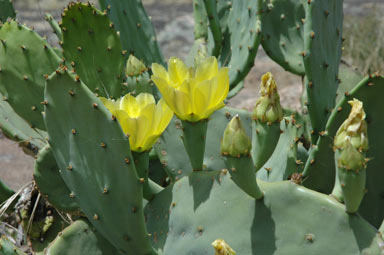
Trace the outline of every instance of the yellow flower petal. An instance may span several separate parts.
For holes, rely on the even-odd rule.
[[[187,67],[180,59],[176,58],[170,58],[169,61],[168,65],[169,77],[172,86],[177,87],[186,79],[188,78],[189,74],[189,70]]]
[[[196,113],[200,113],[199,115],[203,116],[207,106],[209,106],[211,90],[211,84],[210,86],[211,81],[207,80],[198,84],[195,90],[195,97],[194,104]]]
[[[229,77],[228,72],[230,70],[226,67],[220,69],[217,75],[217,79],[218,84],[216,92],[217,96],[217,101],[220,102],[224,101],[226,98],[228,94],[229,90]]]
[[[102,97],[99,97],[99,98],[107,109],[111,112],[112,115],[116,115],[116,111],[118,108],[118,106],[115,101]]]
[[[149,150],[155,143],[159,137],[161,135],[154,135],[147,137],[144,143],[143,142],[142,151],[144,151]]]
[[[191,104],[190,99],[187,94],[181,91],[177,90],[173,90],[171,93],[172,97],[173,101],[172,99],[171,105],[174,105],[176,110],[174,111],[176,115],[180,116],[178,117],[182,119],[190,118],[188,117],[191,113]]]
[[[140,106],[136,99],[136,98],[129,94],[126,94],[121,100],[120,105],[120,109],[124,111],[131,117],[138,117],[140,114]]]
[[[137,103],[139,104],[141,109],[145,108],[147,105],[151,104],[155,105],[156,103],[154,98],[152,94],[146,93],[140,93],[136,98]]]
[[[156,63],[153,63],[151,67],[153,74],[153,76],[156,76],[163,79],[168,82],[169,80],[169,76],[166,70],[163,66]]]
[[[138,151],[142,151],[146,139],[149,135],[150,124],[150,120],[145,116],[142,115],[137,118],[132,118],[136,120],[136,131],[135,129],[136,135],[136,141],[135,145],[132,150]]]
[[[117,110],[116,113],[116,117],[120,124],[120,125],[123,130],[124,134],[128,134],[133,132],[132,131],[126,122],[126,120],[129,116],[128,115],[125,111],[121,110]]]
[[[156,127],[156,131],[153,133],[157,134],[160,134],[164,132],[171,120],[173,116],[173,112],[168,106],[163,99],[160,99],[156,107],[155,118],[154,126]]]
[[[208,57],[199,64],[198,65],[196,69],[195,76],[196,81],[199,82],[206,80],[210,80],[212,78],[217,75],[218,71],[218,63],[216,58],[214,57]]]

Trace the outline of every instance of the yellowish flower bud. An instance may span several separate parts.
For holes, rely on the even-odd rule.
[[[213,248],[214,246],[215,251],[215,255],[234,255],[237,253],[222,239],[217,239],[213,242],[212,243]]]
[[[264,123],[266,122],[271,123],[276,122],[280,122],[283,117],[283,110],[280,103],[280,98],[277,89],[276,83],[271,73],[267,71],[267,73],[263,75],[261,79],[260,90],[260,97],[257,101],[253,111],[252,118],[260,121]]]
[[[228,124],[225,130],[221,146],[221,153],[226,155],[235,156],[233,157],[248,156],[251,149],[251,141],[247,134],[242,126],[241,121],[237,114]]]
[[[126,70],[126,74],[129,76],[138,76],[142,74],[143,72],[147,71],[147,69],[143,62],[138,59],[133,55],[130,55],[127,61]]]

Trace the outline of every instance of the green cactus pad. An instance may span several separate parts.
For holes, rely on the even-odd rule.
[[[0,22],[6,22],[8,18],[12,18],[12,19],[16,17],[16,13],[13,6],[13,0],[0,0]]]
[[[280,124],[280,129],[282,132],[279,139],[275,149],[270,157],[263,167],[258,170],[257,177],[264,181],[273,182],[287,180],[292,174],[297,173],[301,173],[303,169],[303,163],[305,162],[298,161],[297,148],[298,141],[302,134],[304,129],[303,125],[296,123],[292,117],[285,117]]]
[[[203,0],[204,2],[205,8],[209,23],[209,28],[212,33],[213,42],[212,51],[212,56],[218,56],[221,50],[222,38],[222,33],[220,25],[220,20],[218,12],[218,4],[216,0]]]
[[[89,4],[77,3],[71,3],[64,12],[62,22],[60,26],[63,34],[63,41],[62,45],[64,57],[72,65],[79,77],[91,90],[99,95],[107,98],[111,97],[115,98],[121,96],[124,68],[124,58],[120,39],[114,28],[106,15],[102,13]]]
[[[0,128],[5,136],[10,139],[14,141],[19,142],[19,144],[24,150],[28,154],[32,155],[36,155],[41,148],[46,144],[46,140],[47,136],[46,132],[38,129],[31,128],[29,124],[16,113],[12,108],[7,101],[0,100]],[[0,92],[0,99],[2,95]]]
[[[162,254],[213,254],[212,242],[217,239],[224,239],[239,255],[246,254],[340,254],[340,250],[345,254],[382,254],[378,242],[383,242],[381,238],[377,236],[377,230],[359,216],[347,214],[343,205],[326,195],[312,191],[288,181],[273,183],[267,183],[259,181],[260,189],[264,191],[264,197],[261,201],[245,196],[243,191],[233,183],[228,173],[214,171],[210,172],[193,173],[167,188],[145,207],[145,212],[148,220],[147,224],[153,246]]]
[[[153,63],[159,63],[164,64],[163,57],[156,39],[155,32],[149,17],[147,15],[141,0],[128,0],[124,1],[116,0],[103,0],[107,9],[108,16],[115,26],[118,31],[120,31],[120,37],[124,50],[127,50],[129,54],[133,54],[139,59],[144,61],[146,65],[150,66]]]
[[[14,191],[11,189],[0,180],[0,204],[1,204],[14,194]]]
[[[0,239],[0,254],[5,255],[27,255],[23,252],[12,243],[6,236],[2,236]]]
[[[58,23],[50,13],[46,13],[45,15],[45,19],[49,24],[59,40],[60,41],[64,40],[63,39],[62,31]]]
[[[205,40],[206,41],[208,37],[208,19],[207,12],[205,6],[204,0],[193,0],[193,13],[195,22],[194,25],[194,34],[195,40],[201,39],[201,38]]]
[[[335,105],[335,99],[338,83],[338,72],[341,55],[343,12],[343,1],[339,0],[309,0],[306,5],[306,16],[304,24],[304,62],[306,77],[306,89],[308,100],[308,110],[313,130],[312,137],[312,143],[316,143],[320,132],[324,131],[329,116]]]
[[[157,157],[157,154],[155,154],[155,156],[156,158],[151,159],[151,156],[150,158],[149,167],[149,171],[148,178],[150,179],[161,186],[165,187],[168,179],[168,176],[164,169],[164,168],[160,161]],[[155,153],[157,152],[153,149],[150,154]]]
[[[44,130],[45,128],[42,115],[43,107],[45,79],[59,66],[60,60],[51,47],[47,45],[47,42],[32,30],[14,21],[4,23],[0,30],[0,91],[4,97],[12,107],[16,113],[29,122],[31,126]]]
[[[103,104],[82,82],[77,82],[67,71],[60,71],[47,81],[45,99],[48,103],[45,108],[46,116],[45,120],[50,139],[50,143],[63,178],[82,210],[101,234],[120,250],[133,254],[152,254],[152,249],[149,242],[144,222],[142,207],[143,191],[135,168],[130,150],[129,139],[124,134],[119,124]]]
[[[192,168],[189,162],[188,156],[185,150],[181,137],[183,133],[181,121],[174,117],[167,128],[157,142],[154,147],[155,148],[161,163],[162,163],[168,175],[172,180],[176,180],[192,172]],[[220,152],[220,144],[225,128],[234,115],[239,114],[240,117],[248,136],[251,136],[251,114],[247,111],[226,107],[217,111],[211,115],[208,125],[205,153],[204,157],[203,170],[212,170],[226,168]]]
[[[382,182],[384,175],[382,168],[384,164],[384,159],[382,156],[382,149],[384,145],[383,139],[380,139],[384,125],[384,120],[381,109],[384,109],[384,100],[381,99],[384,92],[384,77],[373,75],[364,79],[341,100],[339,101],[331,115],[326,128],[326,133],[320,138],[318,142],[311,151],[303,173],[304,177],[308,177],[304,184],[307,187],[326,193],[330,192],[334,183],[335,177],[334,153],[332,149],[333,143],[333,138],[340,126],[348,116],[350,111],[350,107],[348,101],[355,98],[363,102],[364,109],[367,115],[366,119],[368,124],[369,149],[366,154],[367,158],[371,159],[367,164],[367,192],[364,197],[359,211],[360,215],[367,219],[370,223],[376,227],[380,225],[384,216],[384,206],[383,199],[384,189]]]
[[[60,174],[59,169],[56,162],[52,151],[48,143],[45,147],[40,150],[35,162],[35,166],[33,175],[37,186],[41,194],[56,208],[62,211],[68,212],[69,211],[78,211],[79,207],[74,198],[69,197],[71,192],[66,185],[63,180]]]
[[[108,255],[115,255],[119,254],[117,250],[93,228],[91,224],[87,220],[83,219],[79,219],[63,230],[49,246],[44,254],[55,255],[83,255],[87,254]]]
[[[124,83],[125,86],[123,94],[131,93],[132,95],[136,96],[140,94],[141,93],[147,93],[154,94],[156,93],[153,93],[158,91],[151,80],[148,72],[145,72],[140,75],[136,77],[134,76],[128,76],[126,82],[127,83]]]
[[[227,22],[226,26],[221,28],[225,31],[223,34],[224,38],[222,51],[219,59],[222,66],[229,66],[230,86],[231,89],[235,87],[239,82],[241,82],[251,69],[260,43],[261,35],[261,28],[260,15],[262,0],[252,1],[254,0],[246,0],[242,1],[231,1],[231,8],[227,9],[228,13]]]
[[[303,60],[304,42],[303,36],[305,15],[305,5],[308,1],[300,0],[265,0],[263,7],[263,14],[261,19],[262,25],[262,38],[261,43],[265,51],[271,59],[272,59],[286,70],[295,74],[303,76],[305,73]]]

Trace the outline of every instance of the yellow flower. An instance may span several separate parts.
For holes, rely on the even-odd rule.
[[[103,103],[107,108],[118,120],[124,132],[129,135],[130,146],[132,151],[140,152],[149,150],[168,125],[173,115],[173,114],[162,98],[156,105],[154,97],[150,94],[146,93],[142,93],[135,97],[128,94],[116,101],[115,101],[101,97],[100,98]]]
[[[151,65],[153,73],[152,79],[162,94],[164,99],[168,105],[180,119],[193,122],[206,119],[215,111],[225,106],[224,101],[227,96],[229,89],[229,83],[228,68],[219,68],[215,57],[209,57],[204,59],[198,64],[196,68],[188,68],[179,58],[170,58],[168,65],[168,73],[163,66],[155,63]]]

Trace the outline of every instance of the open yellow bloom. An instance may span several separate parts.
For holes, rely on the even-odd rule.
[[[201,61],[196,68],[188,68],[179,58],[170,58],[168,65],[168,73],[163,66],[155,63],[151,65],[153,73],[152,79],[162,94],[163,97],[168,105],[180,119],[193,122],[206,119],[215,111],[223,107],[225,98],[226,98],[229,90],[229,81],[228,68],[219,68],[215,57],[208,57]]]
[[[154,97],[150,94],[146,93],[142,93],[135,97],[128,94],[116,101],[100,97],[101,100],[111,113],[117,118],[124,132],[129,135],[130,146],[132,151],[140,152],[149,150],[168,125],[174,113],[171,110],[162,99],[156,104]]]

